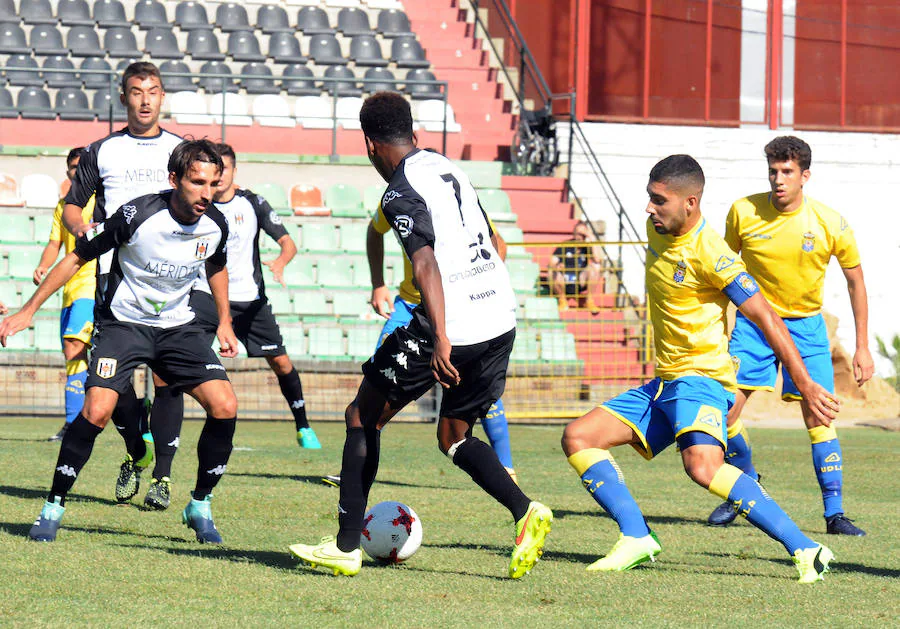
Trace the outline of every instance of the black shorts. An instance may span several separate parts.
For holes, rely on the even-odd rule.
[[[131,385],[131,375],[135,368],[142,364],[146,364],[167,383],[183,390],[211,380],[228,380],[226,372],[200,327],[192,323],[165,329],[131,323],[105,320],[95,329],[88,376],[85,384],[86,388],[96,387],[109,388],[123,394]]]
[[[248,356],[253,357],[278,356],[286,353],[281,333],[270,305],[264,298],[249,302],[230,302],[233,329],[237,337],[247,350]],[[197,322],[205,331],[210,344],[213,342],[218,325],[218,317],[213,296],[203,291],[195,290],[191,292],[190,305],[195,313]]]
[[[397,328],[376,351],[372,358],[361,366],[364,376],[386,397],[392,408],[400,408],[425,394],[436,382],[431,370],[431,360],[433,352],[433,331],[422,307],[417,307],[408,326]],[[503,394],[509,359],[515,336],[515,328],[495,338],[472,345],[454,346],[451,351],[451,362],[460,374],[460,384],[444,390],[439,416],[473,422],[484,417],[491,407]]]
[[[581,270],[573,272],[568,272],[563,273],[565,281],[565,294],[571,296],[579,295],[587,290],[587,286],[582,284],[579,277]]]

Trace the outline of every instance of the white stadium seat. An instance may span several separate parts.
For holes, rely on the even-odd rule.
[[[295,104],[294,113],[297,120],[304,128],[315,129],[331,129],[333,125],[331,100],[322,98],[315,96],[302,96],[297,98]]]
[[[207,104],[205,98],[198,93],[186,91],[181,91],[171,95],[170,100],[170,110],[173,118],[179,124],[191,124],[204,125],[211,124],[212,119],[208,114]]]
[[[25,201],[26,206],[38,208],[55,208],[59,200],[57,193],[57,183],[50,175],[34,173],[23,176],[20,188],[20,192]]]
[[[336,107],[337,116],[339,125],[345,129],[360,130],[361,126],[359,119],[359,113],[364,99],[357,97],[343,97],[338,99]]]
[[[209,110],[215,124],[221,124],[223,116],[223,95],[224,97],[224,112],[225,124],[229,125],[244,126],[248,126],[252,125],[253,120],[248,114],[248,107],[245,97],[239,94],[229,93],[221,93],[213,94],[210,99]]]
[[[444,101],[433,99],[420,101],[416,108],[416,113],[415,118],[426,131],[437,132],[442,132],[444,127]],[[446,108],[447,123],[446,127],[448,132],[457,132],[461,131],[461,126],[456,123],[452,107],[448,102]]]
[[[266,94],[255,97],[252,107],[252,112],[256,122],[262,126],[279,127],[292,127],[296,126],[296,121],[291,115],[290,106],[285,98],[277,94]]]

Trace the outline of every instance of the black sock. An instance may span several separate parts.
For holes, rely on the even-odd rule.
[[[336,541],[338,548],[347,553],[359,547],[366,504],[365,478],[367,470],[371,473],[374,481],[374,472],[377,468],[377,451],[375,454],[375,462],[370,461],[365,432],[363,428],[348,428],[343,451],[341,474],[339,509],[339,529]]]
[[[474,437],[467,437],[458,447],[452,459],[455,465],[470,475],[475,482],[491,496],[510,510],[515,522],[526,514],[530,501],[512,479],[509,474],[500,462],[492,448],[487,444]]]
[[[138,429],[142,436],[150,431],[149,421],[150,419],[150,411],[149,407],[150,405],[146,397],[142,397],[137,399],[138,404],[141,411],[139,415],[139,425]]]
[[[133,460],[138,461],[146,455],[146,446],[141,435],[140,425],[145,411],[142,404],[138,400],[132,387],[128,386],[126,391],[120,394],[112,415],[112,421],[125,442],[127,452],[132,456]]]
[[[161,386],[156,388],[152,407],[150,427],[154,440],[156,460],[153,476],[157,480],[171,475],[172,462],[179,444],[180,434],[184,411],[184,397],[180,391],[169,386]]]
[[[100,433],[102,429],[90,423],[80,412],[68,428],[62,440],[51,487],[47,502],[53,502],[56,496],[61,497],[61,505],[65,504],[66,495],[71,488],[81,470],[90,457],[96,438]]]
[[[380,439],[381,431],[377,429],[375,425],[364,427],[364,432],[366,439],[366,459],[362,470],[363,496],[363,507],[367,506],[369,493],[377,474],[380,457]]]
[[[294,418],[296,430],[309,427],[309,423],[307,419],[301,381],[298,372],[293,368],[290,373],[283,375],[277,375],[278,382],[282,393],[288,404]]]
[[[236,418],[224,419],[218,419],[207,416],[206,420],[197,445],[198,463],[197,479],[194,491],[194,499],[202,500],[211,493],[225,472],[228,460],[232,451],[236,422]]]

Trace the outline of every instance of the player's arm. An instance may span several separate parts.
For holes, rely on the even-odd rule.
[[[90,146],[82,152],[76,172],[69,191],[65,198],[65,203],[62,214],[62,220],[64,227],[77,237],[83,236],[92,225],[83,221],[82,211],[95,192],[101,180],[97,163],[97,151],[94,146]]]
[[[495,226],[488,216],[481,205],[479,199],[479,207],[481,210],[488,225],[489,232],[491,241],[494,248],[502,260],[505,261],[507,256],[507,245],[504,239],[500,235]]]
[[[377,314],[385,319],[389,318],[393,309],[390,299],[390,292],[384,281],[384,233],[378,230],[373,219],[367,226],[366,243],[366,252],[372,289],[369,303]]]
[[[222,233],[219,244],[214,252],[205,262],[205,268],[208,282],[218,315],[218,324],[216,335],[220,345],[220,356],[232,358],[237,355],[238,342],[232,326],[230,303],[228,292],[227,256],[225,248],[228,237],[228,226],[226,221],[220,213],[215,215],[210,215],[219,227]]]
[[[726,217],[726,224],[724,238],[725,241],[732,250],[738,254],[741,250],[741,240],[739,224],[739,215],[735,205],[732,205]]]
[[[874,363],[868,345],[868,312],[867,293],[861,264],[851,268],[842,268],[847,283],[851,307],[855,321],[856,349],[853,359],[854,377],[859,387],[871,378],[874,372]]]
[[[433,248],[428,245],[416,250],[412,257],[413,273],[422,296],[422,300],[432,324],[435,340],[434,350],[432,360],[432,370],[435,377],[445,389],[460,382],[459,373],[449,361],[452,347],[446,333],[445,318],[445,304],[440,272]]]
[[[58,258],[61,245],[61,241],[50,239],[42,252],[41,258],[33,274],[33,284],[38,285],[46,276],[48,270]]]
[[[285,234],[275,242],[282,248],[279,256],[272,260],[262,262],[273,272],[273,278],[283,286],[287,286],[284,276],[284,269],[289,262],[294,258],[297,252],[297,247],[293,240],[289,234]]]
[[[251,201],[257,214],[258,224],[279,246],[281,250],[279,256],[272,260],[262,262],[273,272],[273,278],[283,286],[287,286],[284,276],[284,269],[296,255],[297,248],[295,243],[288,233],[282,222],[281,218],[262,196],[257,195]]]

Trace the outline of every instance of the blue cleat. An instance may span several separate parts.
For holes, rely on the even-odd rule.
[[[297,433],[297,441],[300,446],[305,449],[321,449],[322,447],[315,432],[310,426],[306,428],[301,428]]]
[[[827,533],[830,534],[854,536],[866,536],[865,531],[854,525],[852,520],[846,517],[842,512],[833,516],[826,518]]]
[[[717,507],[712,512],[708,517],[707,522],[710,526],[726,526],[735,520],[737,516],[737,511],[730,501],[724,501]]]
[[[57,496],[53,503],[49,502],[45,502],[38,519],[34,523],[29,532],[29,538],[34,541],[47,542],[55,541],[57,534],[65,508],[61,506],[61,498]]]
[[[182,521],[195,532],[198,542],[202,543],[219,544],[224,543],[213,521],[210,502],[212,494],[207,495],[201,500],[196,499],[191,491],[192,499],[184,509],[182,515]]]

